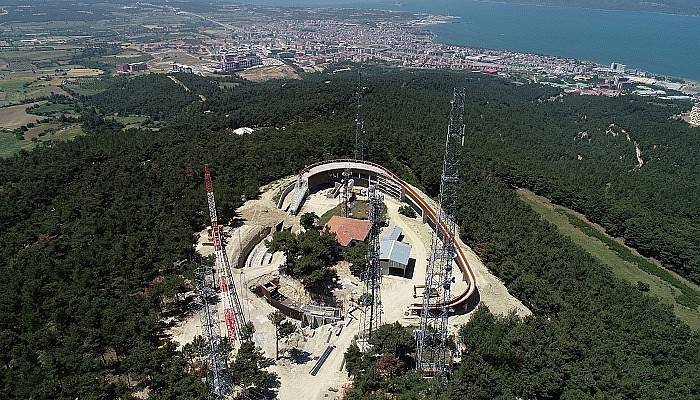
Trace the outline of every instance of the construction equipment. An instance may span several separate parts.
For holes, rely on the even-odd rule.
[[[215,274],[218,278],[219,291],[221,296],[224,310],[224,320],[228,337],[235,341],[240,339],[240,335],[242,328],[246,325],[246,321],[236,289],[229,261],[225,249],[222,232],[222,227],[218,224],[218,220],[214,195],[213,183],[209,166],[205,163],[204,170],[204,177],[211,223],[210,232],[210,238],[214,246],[215,254]]]

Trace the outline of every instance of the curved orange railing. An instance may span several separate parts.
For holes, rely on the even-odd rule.
[[[340,163],[344,162],[356,164],[366,164],[381,169],[388,176],[400,185],[405,196],[407,197],[423,211],[423,213],[437,225],[437,215],[436,210],[429,205],[417,191],[391,171],[380,165],[373,162],[350,159],[336,159],[315,163],[304,168],[300,173],[301,174],[308,172],[314,167],[332,163]],[[475,278],[472,270],[461,247],[455,244],[456,263],[462,272],[463,280],[468,283],[468,289],[453,298],[446,304],[437,304],[435,308],[436,310],[444,307],[456,309],[466,307],[469,300],[476,291]],[[422,303],[415,303],[411,306],[414,311],[422,310]],[[439,228],[446,234],[447,228],[444,224],[440,224]]]

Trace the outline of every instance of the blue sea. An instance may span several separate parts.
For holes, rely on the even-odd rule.
[[[606,64],[617,62],[654,73],[700,80],[700,17],[674,15],[644,12],[595,10],[566,7],[533,6],[470,0],[256,0],[252,3],[269,5],[370,8],[447,15],[460,17],[453,23],[430,26],[439,41],[473,47],[519,51],[576,58]]]

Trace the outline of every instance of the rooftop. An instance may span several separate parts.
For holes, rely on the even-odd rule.
[[[403,265],[408,265],[411,249],[411,245],[394,240],[389,240],[385,239],[380,242],[380,260],[389,260],[394,261]]]
[[[344,247],[348,246],[353,241],[364,241],[367,237],[371,227],[370,221],[343,217],[335,215],[331,218],[326,225],[328,229],[336,234],[336,238],[339,244]]]
[[[390,228],[389,229],[382,240],[396,240],[394,241],[400,240],[401,235],[402,237],[402,232],[401,228],[394,226]]]

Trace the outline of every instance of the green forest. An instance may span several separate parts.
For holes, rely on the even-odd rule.
[[[458,342],[467,349],[447,381],[425,381],[412,373],[412,343],[402,327],[386,326],[370,354],[347,353],[347,368],[356,377],[350,398],[543,399],[700,399],[700,337],[654,299],[614,277],[610,271],[547,224],[518,199],[512,188],[520,185],[584,213],[633,246],[696,282],[700,281],[700,250],[698,243],[699,133],[668,117],[681,111],[677,105],[631,97],[616,99],[568,97],[555,101],[556,91],[538,86],[518,86],[501,80],[463,73],[387,70],[378,67],[366,71],[366,158],[382,164],[436,196],[451,87],[465,85],[468,95],[460,218],[462,239],[481,251],[482,260],[534,314],[531,318],[497,317],[482,307],[460,331]],[[167,341],[163,316],[183,306],[171,300],[187,290],[191,270],[185,261],[192,252],[193,233],[201,230],[208,218],[201,171],[204,163],[212,165],[221,220],[231,219],[242,195],[252,199],[262,184],[293,174],[310,162],[351,155],[354,141],[354,75],[308,74],[303,81],[222,84],[218,79],[176,75],[190,92],[166,77],[152,75],[113,82],[103,94],[79,98],[85,135],[71,142],[45,145],[0,162],[0,316],[1,397],[11,399],[129,398],[146,387],[152,399],[200,399],[205,389],[188,356]],[[159,131],[127,129],[105,115],[145,114],[164,123]],[[237,136],[231,130],[243,126],[258,128],[253,134]],[[645,163],[638,168],[634,142],[640,146]],[[168,96],[152,94],[166,89]]]

